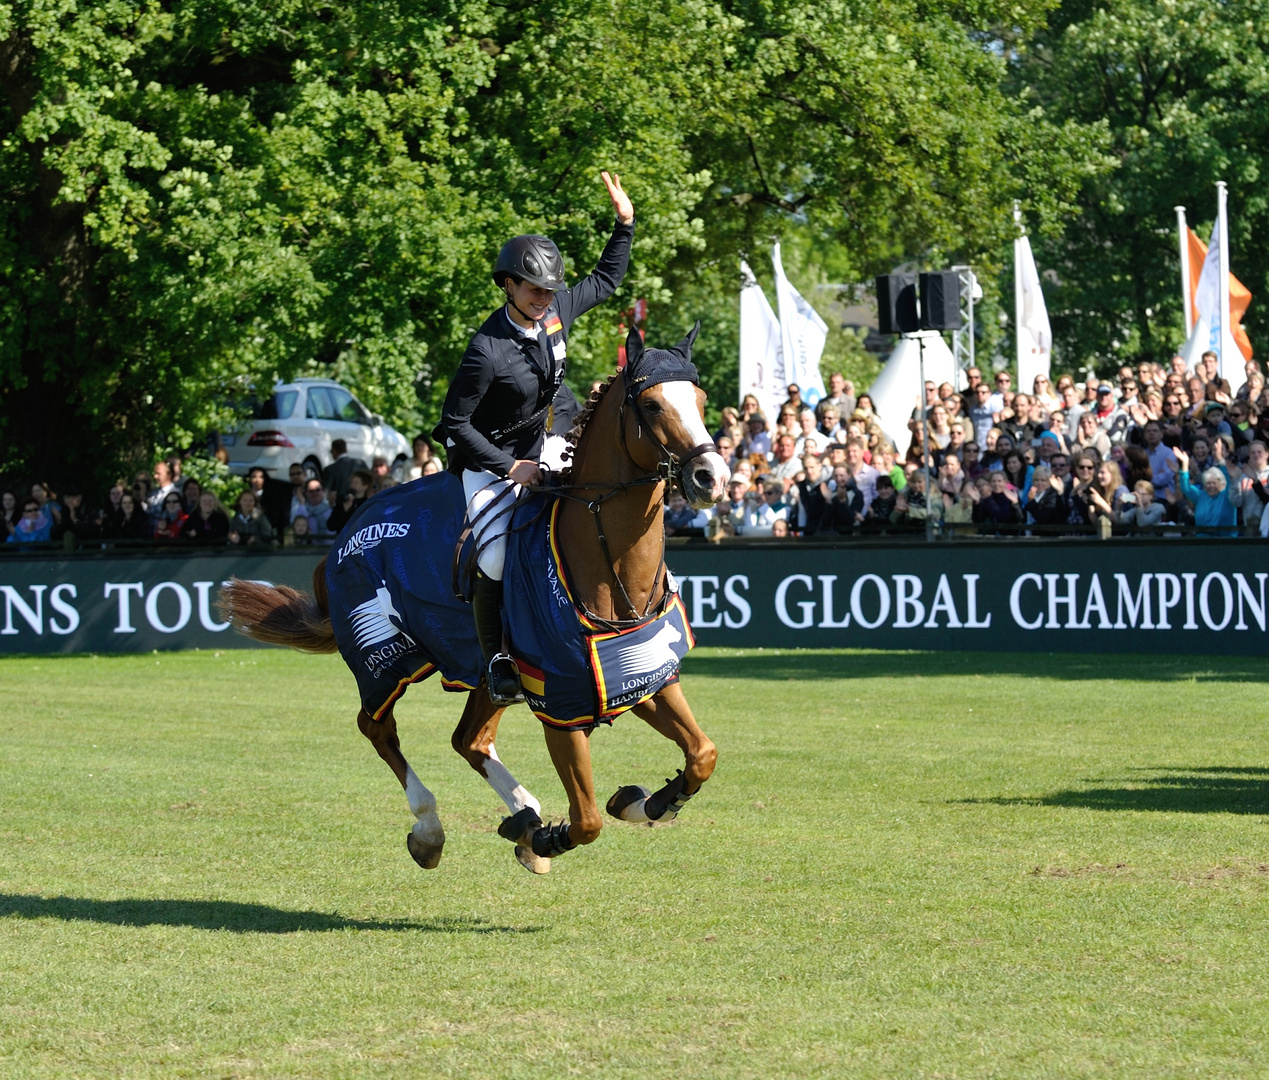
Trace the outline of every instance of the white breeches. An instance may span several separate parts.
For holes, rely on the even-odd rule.
[[[474,522],[473,532],[479,555],[477,564],[486,577],[499,581],[503,579],[506,550],[506,534],[511,523],[512,509],[520,492],[520,485],[487,471],[467,469],[462,472],[468,522]],[[545,468],[557,471],[563,467],[563,452],[566,446],[565,439],[549,434],[545,440],[540,461]]]
[[[467,497],[467,521],[476,523],[471,529],[476,538],[476,550],[481,552],[476,561],[483,575],[501,582],[506,558],[506,532],[511,526],[511,511],[520,492],[520,485],[494,473],[472,468],[463,468],[463,495]],[[542,467],[555,471],[561,471],[566,443],[559,435],[548,435],[542,446]]]
[[[473,536],[479,552],[478,565],[487,578],[502,581],[506,550],[506,533],[511,521],[513,507],[520,490],[520,485],[489,472],[468,469],[463,472],[464,491],[467,501],[467,520],[473,523]]]

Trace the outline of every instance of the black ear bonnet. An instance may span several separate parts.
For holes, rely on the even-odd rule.
[[[701,326],[699,319],[683,340],[668,350],[656,349],[646,349],[638,328],[632,328],[626,342],[627,363],[625,369],[626,398],[631,401],[644,391],[657,384],[673,381],[683,381],[699,385],[698,371],[691,361],[691,349]]]

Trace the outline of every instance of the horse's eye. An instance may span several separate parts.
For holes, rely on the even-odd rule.
[[[645,406],[648,412],[657,413],[662,412],[662,407],[657,401],[649,401]]]

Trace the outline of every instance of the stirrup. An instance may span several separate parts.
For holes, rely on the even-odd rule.
[[[487,692],[492,704],[499,706],[507,706],[524,702],[525,698],[521,684],[518,668],[510,654],[499,652],[488,661],[485,679]]]
[[[542,858],[552,858],[573,849],[576,845],[569,838],[570,823],[566,820],[553,825],[541,827],[532,836],[532,847],[534,854]]]

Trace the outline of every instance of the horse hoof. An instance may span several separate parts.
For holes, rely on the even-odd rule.
[[[607,803],[606,810],[613,817],[630,822],[645,822],[649,820],[645,811],[646,802],[651,793],[650,789],[642,786],[633,785],[620,787]]]
[[[544,875],[550,873],[551,859],[539,856],[534,853],[531,846],[517,844],[514,850],[516,859],[521,865],[535,875]]]
[[[407,836],[407,849],[412,857],[420,867],[430,870],[437,867],[441,859],[444,842],[434,846],[424,844],[417,839],[412,831]]]
[[[532,834],[543,825],[539,813],[532,806],[523,808],[514,815],[504,818],[500,824],[497,831],[500,836],[515,843],[530,845]]]

